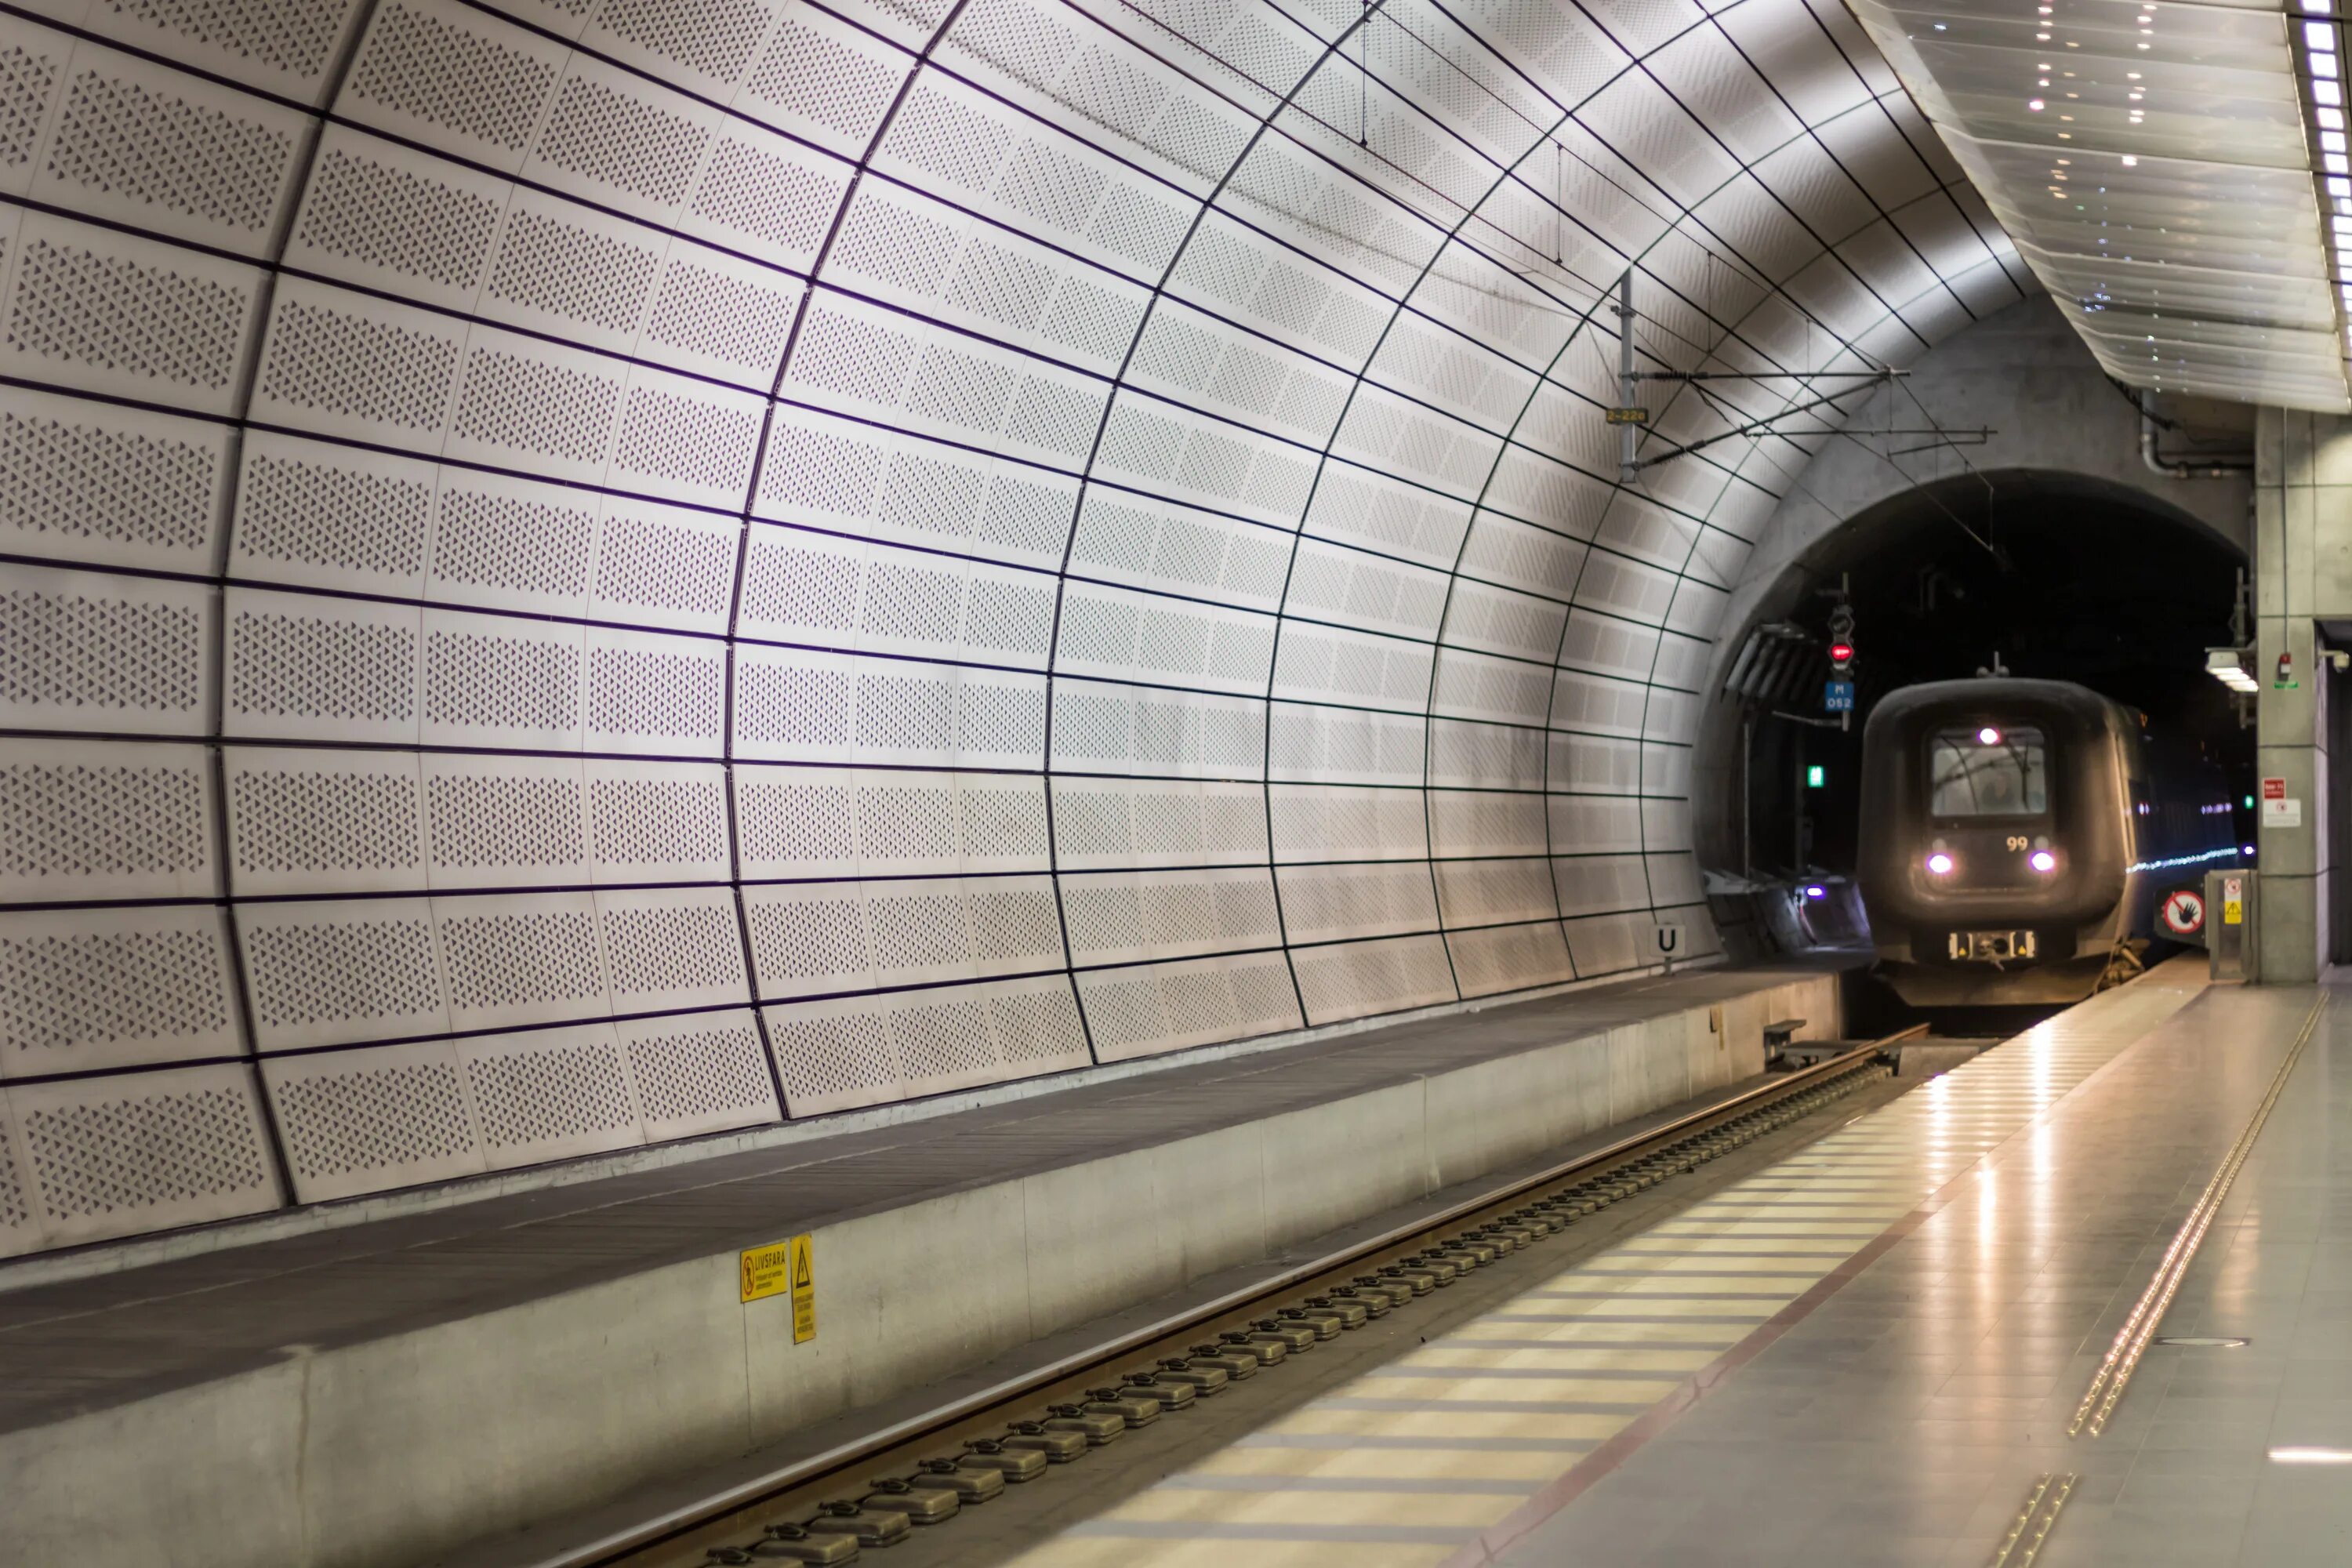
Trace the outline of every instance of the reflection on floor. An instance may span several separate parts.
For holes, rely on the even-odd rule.
[[[2057,1102],[2199,995],[2196,979],[2162,973],[2045,1024],[1647,1232],[1592,1258],[1080,1525],[1018,1559],[1024,1568],[1190,1568],[1193,1564],[1348,1564],[1351,1568],[1425,1568],[1456,1557],[1474,1562],[1532,1531],[1603,1507],[1611,1479],[1627,1480],[1663,1411],[1690,1404],[1695,1376],[1724,1384],[1668,1430],[1688,1426],[1755,1377],[1770,1379],[1769,1338],[1796,1329],[1775,1320],[1839,1275],[1834,1302],[1890,1262],[1906,1237],[1930,1226],[1920,1207],[1994,1149],[2031,1131],[2004,1159],[2033,1161]],[[1571,1554],[1529,1537],[1520,1546],[1525,1563],[1689,1561],[1659,1541]],[[1736,1534],[1717,1549],[1727,1560],[1757,1561]],[[1998,1531],[1972,1542],[1973,1562],[1990,1556]],[[1965,1289],[1966,1269],[1946,1269],[1942,1279]]]

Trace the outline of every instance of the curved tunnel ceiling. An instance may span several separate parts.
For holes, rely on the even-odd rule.
[[[1662,921],[1715,950],[1689,848],[1688,754],[1709,638],[1756,531],[1821,437],[1738,438],[1614,485],[1612,283],[1632,258],[1644,364],[1795,374],[1895,363],[2018,296],[2015,256],[1850,18],[1830,0],[1485,5],[678,0],[121,3],[53,5],[0,36],[4,658],[0,1250],[28,1250],[830,1111],[1637,968]],[[1817,395],[1796,378],[1661,400],[1654,451]]]

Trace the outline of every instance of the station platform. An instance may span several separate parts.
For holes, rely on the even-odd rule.
[[[2352,1014],[2325,987],[2211,987],[2179,961],[2077,1007],[1515,1295],[1012,1557],[1024,1568],[1181,1568],[1231,1563],[1415,1568],[1580,1563],[1927,1565],[2337,1564],[2352,1559]]]
[[[1003,1099],[976,1108],[418,1212],[226,1246],[140,1267],[23,1284],[57,1260],[0,1271],[0,1561],[241,1568],[258,1563],[393,1568],[581,1509],[663,1476],[730,1460],[1196,1281],[1252,1270],[1323,1236],[1518,1161],[1717,1095],[1763,1071],[1763,1026],[1801,1017],[1801,1037],[1835,1037],[1842,1019],[1838,963],[1647,977]],[[817,1265],[814,1339],[796,1343],[790,1293],[744,1300],[742,1251],[810,1235]]]

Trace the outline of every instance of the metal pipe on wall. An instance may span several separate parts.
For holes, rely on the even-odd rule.
[[[2228,478],[2254,468],[2252,455],[2231,455],[2195,463],[2166,460],[2158,450],[2158,427],[2154,407],[2155,393],[2142,388],[2137,396],[2140,415],[2138,445],[2142,460],[2152,472],[2177,479]]]

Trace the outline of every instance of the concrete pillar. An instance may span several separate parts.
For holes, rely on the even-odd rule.
[[[2352,418],[2267,407],[2260,412],[2252,557],[2255,583],[2259,774],[2285,779],[2288,797],[2303,803],[2300,826],[2258,829],[2262,883],[2262,980],[2281,984],[2314,980],[2328,952],[2327,699],[2330,676],[2317,659],[2319,620],[2352,618]],[[2273,680],[2280,652],[2292,655],[2295,686],[2280,690]]]

